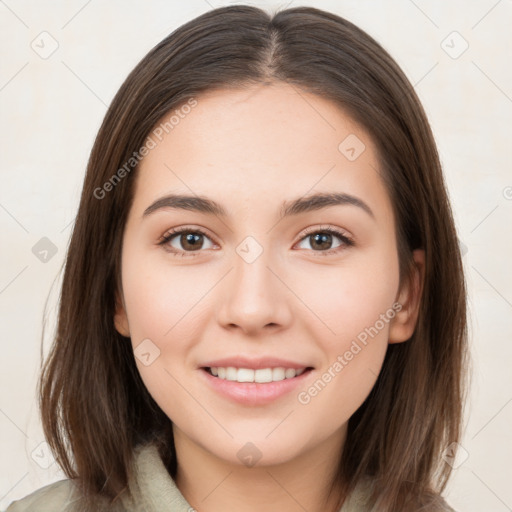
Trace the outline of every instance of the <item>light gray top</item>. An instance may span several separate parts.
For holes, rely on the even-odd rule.
[[[134,454],[134,477],[129,480],[128,485],[130,492],[121,494],[120,498],[113,504],[106,506],[104,510],[110,512],[195,512],[195,510],[186,500],[171,477],[161,459],[155,445],[147,444],[136,448]],[[69,479],[64,479],[41,488],[25,497],[10,504],[5,512],[74,512],[80,499],[75,483]],[[360,485],[352,494],[339,512],[366,512],[365,499],[366,494]],[[447,512],[454,509],[447,508]]]

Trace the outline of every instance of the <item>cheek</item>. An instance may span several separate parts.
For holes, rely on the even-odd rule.
[[[170,417],[190,406],[190,397],[179,383],[184,383],[191,368],[189,363],[193,347],[202,338],[207,318],[205,311],[209,304],[208,293],[218,281],[217,275],[206,267],[190,265],[177,266],[159,254],[152,258],[134,251],[123,261],[123,290],[136,364],[141,377],[146,387],[155,400]]]
[[[179,417],[180,411],[190,409],[190,396],[184,389],[181,383],[186,381],[188,369],[187,358],[194,343],[200,339],[204,326],[201,322],[204,315],[205,295],[215,285],[216,279],[209,271],[199,271],[198,267],[173,265],[160,256],[156,258],[143,257],[132,253],[123,261],[123,290],[136,364],[140,375],[149,393],[170,418]],[[198,412],[198,421],[202,418]]]
[[[322,337],[331,350],[343,350],[345,346],[358,337],[364,338],[364,333],[376,325],[379,332],[378,338],[386,340],[389,329],[389,316],[393,314],[392,307],[397,293],[399,278],[397,256],[391,251],[382,251],[378,253],[369,253],[365,257],[348,259],[337,266],[320,266],[312,271],[301,273],[300,279],[294,278],[294,290],[311,312],[306,317],[316,321],[306,321],[316,329],[317,335],[323,332]]]
[[[373,387],[380,371],[387,350],[390,321],[395,317],[395,311],[392,307],[397,293],[399,277],[397,256],[390,248],[353,261],[335,269],[331,267],[308,274],[306,278],[300,280],[300,293],[309,307],[321,321],[306,322],[311,328],[311,333],[322,346],[324,357],[315,382],[301,390],[297,401],[321,416],[326,423],[335,424],[346,421],[362,403]],[[334,409],[331,404],[339,404]]]
[[[155,258],[139,258],[133,257],[124,261],[123,272],[123,288],[128,318],[133,343],[145,338],[156,339],[163,347],[168,339],[177,340],[192,336],[199,325],[197,321],[201,308],[201,301],[215,283],[215,277],[206,269],[200,271],[198,267],[190,266],[178,266],[166,261],[165,257],[159,256]],[[179,350],[179,344],[173,347]]]
[[[321,366],[316,373],[315,379],[311,381],[298,392],[297,400],[307,415],[315,415],[324,428],[334,431],[340,425],[344,424],[361,405],[373,388],[381,370],[388,346],[389,321],[395,316],[392,307],[395,289],[387,286],[379,286],[369,277],[357,279],[340,279],[336,292],[326,297],[318,296],[320,316],[329,327],[329,331],[322,329],[326,334],[317,337],[317,343],[321,343],[324,355]]]

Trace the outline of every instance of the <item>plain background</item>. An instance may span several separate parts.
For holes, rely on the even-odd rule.
[[[2,343],[0,413],[0,509],[40,487],[65,477],[51,457],[42,435],[35,396],[39,368],[44,304],[49,295],[44,354],[51,340],[60,283],[59,275],[78,205],[87,157],[109,103],[128,73],[153,46],[181,24],[214,7],[230,4],[226,1],[116,1],[82,0],[45,2],[0,0],[1,66],[0,70],[1,152],[0,224],[1,228],[0,301]],[[378,40],[400,64],[417,90],[429,117],[439,147],[463,253],[469,296],[473,375],[466,431],[446,498],[459,512],[503,512],[512,510],[512,371],[512,276],[511,267],[512,183],[511,160],[512,96],[512,0],[451,1],[399,0],[387,1],[326,1],[290,2],[290,6],[309,5],[334,12],[354,22]],[[271,8],[287,6],[286,2],[261,1],[250,4]]]

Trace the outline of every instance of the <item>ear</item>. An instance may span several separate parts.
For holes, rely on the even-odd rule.
[[[130,337],[130,333],[126,309],[122,295],[116,290],[116,311],[114,317],[114,324],[116,329],[122,336],[126,337]]]
[[[409,340],[414,331],[419,313],[420,301],[424,284],[425,266],[425,251],[422,249],[413,250],[414,270],[412,276],[405,281],[399,291],[396,302],[402,306],[390,323],[389,343],[399,343]]]

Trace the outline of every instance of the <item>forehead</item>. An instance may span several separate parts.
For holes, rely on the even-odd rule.
[[[276,208],[288,197],[298,197],[317,191],[337,191],[365,197],[365,201],[373,203],[376,209],[390,213],[391,205],[379,172],[378,156],[373,143],[366,131],[333,102],[286,84],[260,84],[240,89],[223,89],[211,91],[196,97],[197,104],[176,116],[176,110],[169,113],[150,135],[155,145],[143,159],[139,167],[134,206],[140,210],[148,206],[148,202],[167,193],[184,193],[211,197],[226,205],[227,210],[268,208],[275,202]],[[173,114],[174,124],[165,124]]]

